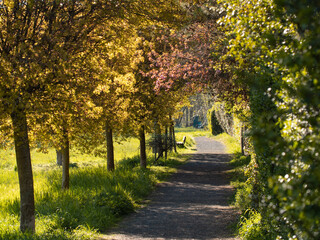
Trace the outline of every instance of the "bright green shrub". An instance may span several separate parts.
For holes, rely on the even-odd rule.
[[[248,216],[243,216],[240,221],[239,235],[240,235],[242,239],[250,240],[265,239],[264,232],[263,234],[261,223],[261,215],[257,212],[253,210],[248,209],[245,214]]]

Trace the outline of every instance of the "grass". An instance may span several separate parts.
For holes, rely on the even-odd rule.
[[[223,133],[216,136],[211,136],[211,138],[217,141],[219,141],[223,143],[226,147],[227,149],[227,153],[232,154],[241,154],[241,150],[239,141],[235,138],[231,136],[226,133]]]
[[[0,150],[0,187],[1,191],[0,200],[0,239],[92,239],[97,238],[98,234],[110,228],[124,216],[143,205],[145,199],[159,182],[163,181],[171,174],[176,171],[176,167],[186,161],[187,157],[174,153],[170,154],[167,160],[161,159],[154,165],[149,164],[146,170],[140,169],[139,164],[138,150],[139,142],[135,139],[115,145],[116,171],[108,172],[106,168],[106,160],[102,158],[79,153],[75,151],[71,151],[70,186],[70,190],[61,191],[61,168],[56,165],[56,158],[54,149],[49,149],[47,154],[32,151],[32,161],[34,173],[36,216],[36,234],[32,235],[19,233],[19,191],[18,178],[15,163],[15,155],[13,150]],[[192,130],[184,131],[180,128],[177,132],[177,138],[187,135],[186,148],[179,149],[179,153],[191,151],[193,145]],[[149,163],[153,162],[150,152]],[[194,135],[201,134],[194,130]]]
[[[209,131],[204,129],[196,129],[192,127],[187,127],[189,128],[176,128],[175,131],[176,142],[182,141],[184,135],[186,138],[185,148],[179,149],[179,151],[181,151],[184,153],[191,153],[196,151],[197,150],[193,147],[195,144],[194,137],[205,136],[209,137],[211,135]]]
[[[235,188],[235,192],[231,200],[231,204],[241,211],[241,216],[238,221],[237,226],[233,227],[235,232],[241,239],[261,239],[260,222],[261,219],[259,213],[251,209],[251,199],[252,185],[248,179],[248,173],[252,171],[252,164],[250,155],[242,155],[240,145],[238,141],[234,138],[225,133],[212,137],[214,139],[223,142],[226,146],[228,154],[232,154],[232,158],[230,162],[232,168],[229,172],[231,176],[231,185]]]

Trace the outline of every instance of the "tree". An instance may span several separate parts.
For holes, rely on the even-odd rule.
[[[2,73],[0,87],[0,109],[4,110],[1,115],[6,120],[10,115],[13,127],[20,187],[21,209],[21,223],[20,227],[22,231],[34,231],[35,227],[32,172],[29,145],[27,116],[48,110],[43,102],[55,98],[51,93],[58,87],[73,83],[56,76],[63,75],[68,67],[70,56],[74,56],[85,48],[90,32],[102,21],[113,15],[121,14],[121,6],[114,2],[84,1],[80,4],[75,1],[52,1],[48,2],[38,1],[23,1],[13,0],[2,2],[0,10],[0,34],[1,42],[0,47],[1,51],[0,68]]]

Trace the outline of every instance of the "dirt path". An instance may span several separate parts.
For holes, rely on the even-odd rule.
[[[197,144],[197,153],[192,155],[190,160],[184,165],[180,167],[178,173],[174,174],[168,182],[161,184],[154,194],[151,197],[151,203],[146,207],[131,215],[122,221],[117,228],[113,229],[112,232],[102,238],[103,239],[123,240],[138,239],[225,239],[235,239],[230,228],[230,224],[234,222],[236,218],[236,212],[227,204],[233,189],[229,186],[226,172],[229,168],[227,163],[229,156],[224,153],[224,146],[220,143],[204,137],[199,137],[195,139]]]

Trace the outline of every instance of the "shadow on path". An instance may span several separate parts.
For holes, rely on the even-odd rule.
[[[234,239],[230,226],[236,219],[236,213],[234,209],[229,206],[228,201],[233,192],[232,188],[229,184],[228,176],[226,172],[229,168],[228,163],[230,156],[222,153],[224,149],[223,145],[217,142],[208,139],[202,138],[196,138],[198,153],[191,155],[189,161],[184,165],[180,167],[177,173],[172,176],[168,182],[162,183],[156,191],[151,197],[151,203],[146,207],[131,215],[122,221],[118,227],[102,239],[209,239]]]

